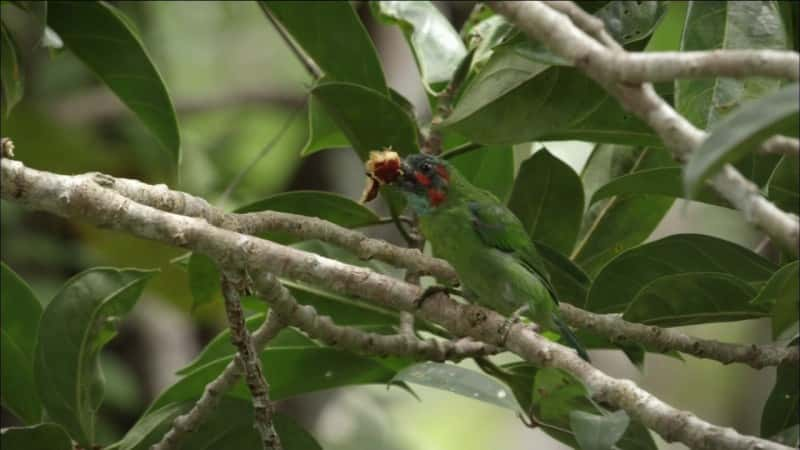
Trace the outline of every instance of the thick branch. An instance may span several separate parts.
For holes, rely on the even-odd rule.
[[[176,450],[180,447],[180,443],[187,434],[195,430],[203,423],[210,413],[214,411],[225,393],[238,381],[242,371],[242,358],[238,353],[233,360],[228,364],[220,376],[206,386],[201,397],[193,406],[190,411],[176,418],[173,422],[171,429],[162,437],[161,441],[152,446],[150,450]],[[281,318],[276,314],[270,313],[266,319],[252,335],[252,344],[257,353],[261,351],[272,338],[276,336],[285,325]]]
[[[110,177],[106,175],[92,174],[91,178],[138,202],[170,212],[203,218],[210,223],[230,230],[250,233],[281,230],[305,239],[320,239],[340,246],[362,256],[365,247],[379,249],[373,254],[378,259],[413,271],[422,268],[429,274],[452,283],[457,282],[457,275],[452,267],[445,261],[427,256],[418,251],[394,246],[383,241],[368,238],[362,234],[323,220],[289,214],[267,211],[242,215],[249,224],[245,226],[239,224],[239,216],[222,212],[201,199],[182,192],[169,190],[163,185],[156,187],[134,180]],[[638,325],[617,318],[611,326],[594,328],[596,332],[609,336],[625,335],[625,340],[637,340],[643,336],[647,344],[664,351],[678,350],[701,358],[713,359],[724,363],[739,362],[757,368],[774,365],[782,360],[798,365],[798,350],[794,348],[776,350],[771,346],[756,346],[757,351],[766,353],[752,356],[754,347],[700,339],[671,330],[665,334],[653,332],[639,333]],[[607,319],[589,312],[562,303],[561,307],[567,321],[574,327],[582,327],[589,321],[602,323]]]
[[[660,97],[649,83],[635,85],[619,83],[615,73],[622,70],[627,53],[607,48],[581,30],[565,15],[538,1],[490,2],[492,7],[529,36],[542,42],[558,55],[572,62],[616,97],[624,108],[644,121],[655,131],[677,159],[683,160],[701,145],[707,136],[705,132],[696,128]],[[795,215],[785,213],[762,196],[756,187],[730,165],[725,165],[718,173],[711,177],[710,184],[719,194],[740,211],[748,222],[760,228],[791,252],[797,253],[800,242],[800,222]]]
[[[450,265],[444,260],[426,257],[417,249],[397,247],[381,240],[369,238],[362,233],[339,226],[328,221],[312,217],[273,211],[268,211],[240,214],[227,213],[209,204],[206,200],[178,191],[169,190],[166,185],[153,186],[136,180],[112,177],[102,174],[89,174],[97,183],[114,190],[132,200],[161,210],[191,217],[202,218],[210,224],[233,231],[254,235],[272,231],[285,232],[308,239],[318,239],[349,250],[362,259],[370,259],[375,258],[401,266],[422,275],[433,275],[444,283],[455,284],[457,280],[457,275]]]
[[[3,158],[0,162],[2,169],[1,185],[3,198],[63,216],[80,218],[98,225],[125,231],[139,237],[154,240],[204,253],[218,260],[229,270],[252,268],[264,268],[279,276],[319,285],[340,293],[357,296],[393,309],[414,311],[421,288],[361,267],[350,266],[341,262],[211,226],[205,221],[164,212],[134,202],[83,177],[69,177],[25,168],[21,163]],[[614,379],[582,360],[573,350],[548,340],[521,323],[508,327],[506,318],[481,306],[460,304],[442,293],[425,300],[417,312],[422,318],[440,324],[456,336],[468,336],[493,345],[502,346],[538,366],[559,368],[572,374],[584,383],[596,399],[621,408],[670,442],[678,440],[693,448],[706,449],[789,449],[779,444],[755,437],[742,435],[730,428],[722,428],[706,422],[689,412],[676,409],[643,390],[631,381]]]
[[[717,77],[744,78],[760,76],[793,80],[798,80],[798,67],[800,63],[797,52],[776,50],[715,50],[711,51],[627,53],[621,53],[601,60],[608,77],[627,83],[662,82],[683,78],[710,78]]]
[[[245,324],[245,320],[241,305],[239,292],[235,284],[229,276],[222,276],[222,283],[223,294],[231,335],[231,340],[238,351],[238,355],[242,362],[241,366],[244,370],[246,382],[251,394],[254,410],[254,425],[261,438],[262,448],[266,450],[281,450],[282,446],[272,421],[274,413],[274,405],[269,398],[269,387],[262,370],[259,357]]]
[[[560,309],[563,317],[572,326],[587,329],[608,337],[615,343],[634,342],[664,351],[676,350],[684,353],[703,358],[713,355],[714,359],[726,364],[736,362],[743,363],[758,369],[768,366],[776,366],[782,363],[798,365],[798,348],[774,345],[740,345],[692,337],[674,330],[624,321],[617,314],[594,314],[561,302]]]

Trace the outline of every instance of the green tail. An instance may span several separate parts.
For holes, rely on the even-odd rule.
[[[570,346],[576,350],[579,356],[587,362],[591,362],[586,350],[580,343],[577,338],[572,331],[563,321],[558,315],[554,313],[553,316],[553,320],[559,329],[560,332]]]

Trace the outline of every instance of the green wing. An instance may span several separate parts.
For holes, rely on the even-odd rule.
[[[544,263],[521,223],[513,213],[500,203],[482,203],[473,201],[468,203],[468,207],[471,213],[473,227],[484,243],[488,246],[496,248],[507,253],[511,253],[518,262],[526,268],[542,282],[557,303],[557,296],[546,269]]]

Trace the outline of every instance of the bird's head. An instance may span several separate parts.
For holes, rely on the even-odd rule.
[[[401,160],[397,153],[387,150],[379,152],[373,152],[366,164],[368,178],[368,185],[363,198],[364,202],[370,200],[376,196],[378,187],[385,184],[394,186],[402,191],[408,200],[411,207],[419,214],[424,214],[441,205],[447,198],[451,176],[451,166],[444,160],[434,156],[423,154],[412,154]]]

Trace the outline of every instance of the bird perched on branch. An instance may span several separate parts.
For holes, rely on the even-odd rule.
[[[464,298],[488,307],[504,315],[521,314],[531,319],[543,330],[556,332],[588,362],[588,357],[585,350],[570,329],[559,317],[556,294],[542,260],[518,218],[492,194],[471,184],[446,160],[431,155],[413,154],[401,160],[398,154],[389,150],[373,152],[367,164],[368,185],[362,200],[367,201],[375,197],[379,185],[393,186],[404,194],[410,207],[419,217],[420,231],[430,243],[435,255],[448,261],[458,273]]]

